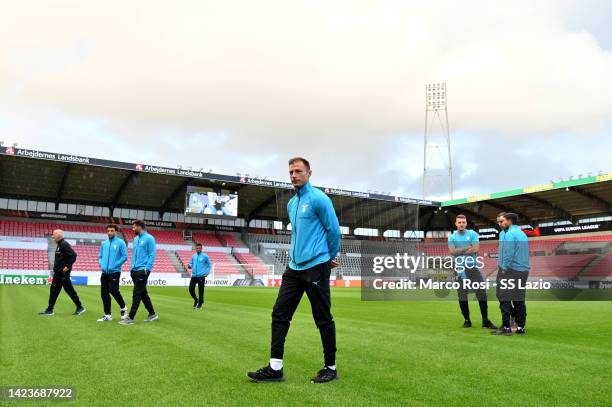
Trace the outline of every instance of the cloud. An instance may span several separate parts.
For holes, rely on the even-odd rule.
[[[136,154],[151,162],[209,167],[231,173],[253,173],[284,179],[286,157],[302,154],[313,159],[321,184],[348,188],[389,190],[411,196],[421,196],[418,178],[421,165],[425,83],[446,80],[449,88],[449,112],[452,134],[478,133],[466,143],[488,157],[490,153],[479,148],[487,135],[515,139],[527,145],[563,134],[576,141],[609,129],[612,110],[612,57],[584,27],[587,16],[572,19],[581,2],[521,1],[502,5],[484,1],[459,2],[437,1],[427,3],[400,1],[269,1],[264,3],[244,1],[122,2],[13,2],[0,17],[0,128],[23,146],[61,148],[127,159]],[[477,176],[486,164],[458,171],[457,190],[479,189]],[[592,170],[590,160],[582,160],[583,168]],[[569,154],[557,145],[556,154]],[[577,141],[578,152],[588,147]],[[49,139],[64,140],[63,144],[51,143]]]

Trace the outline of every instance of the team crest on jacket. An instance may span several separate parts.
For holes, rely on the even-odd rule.
[[[303,204],[302,207],[302,213],[306,213],[306,211],[309,205],[307,204]]]

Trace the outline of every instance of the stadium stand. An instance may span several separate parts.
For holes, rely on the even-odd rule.
[[[129,222],[136,217],[152,220],[149,229],[159,245],[155,271],[184,273],[194,242],[202,243],[214,264],[229,274],[254,274],[273,265],[278,274],[288,265],[290,236],[287,227],[286,205],[295,190],[286,182],[266,182],[248,177],[222,175],[223,187],[241,196],[236,219],[199,219],[184,215],[185,197],[189,187],[219,189],[219,175],[182,176],[177,173],[159,173],[135,163],[102,162],[96,159],[68,164],[41,152],[0,146],[0,173],[11,177],[0,177],[0,268],[43,270],[48,268],[54,245],[50,238],[53,229],[63,229],[79,254],[76,270],[98,271],[97,250],[104,237],[105,222],[113,220],[118,223],[125,239],[131,243],[134,237]],[[516,212],[530,235],[530,251],[534,278],[601,279],[610,278],[612,239],[612,174],[599,174],[577,179],[442,202],[403,198],[377,193],[363,193],[322,188],[330,196],[341,225],[353,235],[343,240],[340,249],[340,266],[332,271],[338,276],[360,276],[362,266],[378,255],[392,255],[402,252],[432,256],[448,256],[445,234],[454,228],[453,219],[459,213],[467,215],[470,229],[490,231],[489,237],[495,237],[496,216],[501,210]],[[497,269],[497,240],[482,240],[480,253],[484,258],[484,271],[487,276],[494,277]],[[419,242],[381,236],[424,237]],[[353,236],[359,230],[371,236]],[[18,238],[39,239],[29,243]]]
[[[225,247],[241,248],[246,246],[235,236],[231,234],[227,233],[223,233],[218,235],[218,239]]]
[[[572,280],[597,256],[593,254],[588,254],[584,255],[573,255],[551,256],[531,256],[531,268],[530,277],[532,278],[543,277],[553,277]]]
[[[212,233],[200,232],[193,232],[192,238],[195,243],[199,243],[206,247],[225,247],[225,245],[218,239],[216,235]]]
[[[597,252],[605,254],[607,241],[612,247],[612,233],[571,235],[553,238],[543,237],[530,238],[532,269],[531,278],[541,277],[569,279],[595,277],[605,278],[611,275],[612,261],[609,254],[598,256]],[[289,262],[289,235],[279,234],[246,233],[246,246],[236,234],[192,231],[193,242],[200,242],[206,247],[251,249],[255,253],[260,253],[267,261],[252,253],[235,252],[231,253],[208,251],[213,263],[222,265],[224,274],[263,274],[268,272],[267,264],[273,264],[277,270],[283,270]],[[74,247],[79,257],[74,269],[84,271],[98,271],[98,245],[105,225],[62,222],[33,222],[23,219],[1,219],[0,224],[0,236],[19,238],[48,238],[54,229],[61,228],[69,235],[98,239],[98,244],[78,244]],[[448,256],[447,239],[429,239],[420,243],[400,243],[380,242],[344,239],[340,251],[340,267],[334,270],[336,275],[355,276],[360,275],[363,255],[386,255],[401,251],[423,253],[429,256]],[[46,270],[49,265],[47,252],[43,250],[15,249],[0,249],[0,269]],[[176,257],[185,268],[193,251],[185,250],[158,250],[155,272],[184,272],[171,260]],[[484,261],[484,275],[494,277],[497,270],[498,241],[480,241],[480,252]],[[156,229],[151,227],[149,231],[159,244],[190,246],[192,242],[184,239],[182,230]],[[128,242],[133,241],[133,234],[129,228],[123,226],[121,230]],[[123,271],[129,271],[129,262],[123,266]]]
[[[243,272],[235,260],[230,255],[220,252],[206,252],[215,268],[215,274],[222,275],[243,274]],[[181,250],[175,252],[186,269],[195,251],[179,251]],[[223,265],[220,268],[219,265]]]
[[[237,252],[239,253],[234,253],[234,255],[240,264],[244,264],[249,265],[248,272],[254,275],[265,275],[268,273],[268,269],[264,265],[260,258],[250,253],[243,253]]]
[[[150,228],[146,230],[155,238],[157,244],[183,245],[188,244],[190,245],[191,243],[185,241],[181,232],[177,230],[158,230]],[[129,243],[133,242],[135,236],[131,229],[132,228],[120,228],[121,231],[125,237],[127,242]]]
[[[77,261],[74,266],[74,270],[83,271],[100,271],[98,262],[99,246],[89,245],[77,245],[73,247],[77,255]],[[179,272],[172,263],[170,256],[171,256],[170,252],[165,250],[157,250],[153,272],[174,273]],[[132,250],[128,248],[128,259],[122,268],[122,272],[129,272]]]
[[[601,278],[612,277],[612,253],[607,253],[609,254],[602,255],[601,258],[597,259],[597,263],[593,265],[591,269],[586,272],[586,277],[596,277]]]
[[[223,247],[242,248],[246,246],[238,237],[233,234],[229,233],[219,233],[215,234],[213,233],[193,231],[192,238],[195,243],[201,243],[205,247]]]
[[[11,269],[34,270],[45,270],[49,268],[47,251],[41,250],[17,249],[12,249],[0,248],[0,269]]]
[[[12,220],[0,220],[0,235],[5,236],[34,237],[44,237],[52,234],[53,230],[58,229],[62,229],[66,231],[89,233],[104,233],[104,225],[96,225],[98,226],[67,223],[47,223],[29,222],[26,220],[10,221]]]

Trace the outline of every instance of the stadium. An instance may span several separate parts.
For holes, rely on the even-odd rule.
[[[483,1],[330,0],[202,1],[21,1],[3,4],[0,25],[0,405],[156,406],[612,406],[612,28],[612,0]]]
[[[337,266],[330,277],[343,374],[331,390],[322,390],[300,380],[315,369],[319,346],[306,301],[302,301],[289,334],[286,358],[292,368],[285,385],[277,389],[249,384],[243,373],[260,362],[269,338],[269,314],[289,260],[291,229],[285,208],[294,191],[290,183],[157,166],[143,163],[129,163],[4,146],[0,148],[0,288],[2,307],[2,385],[73,387],[78,401],[86,405],[135,404],[199,404],[203,392],[209,404],[329,403],[348,404],[469,404],[495,396],[483,406],[516,402],[527,405],[586,403],[599,406],[608,403],[607,381],[610,358],[609,301],[587,301],[612,287],[612,173],[442,202],[375,194],[317,186],[330,198],[339,221],[342,237]],[[526,337],[494,338],[477,328],[468,332],[459,328],[455,293],[436,293],[437,297],[407,301],[384,301],[372,294],[364,270],[374,257],[404,252],[435,256],[448,254],[447,238],[458,214],[466,215],[470,227],[479,232],[484,276],[493,280],[497,272],[498,230],[494,220],[500,211],[519,214],[523,231],[529,236],[530,279],[554,282],[565,291],[555,298],[529,302],[530,328]],[[157,243],[157,255],[149,289],[161,318],[153,324],[139,324],[129,329],[95,323],[101,310],[99,252],[108,223],[118,223],[120,235],[128,243],[128,257],[133,255],[131,222],[143,218]],[[61,294],[53,317],[46,319],[36,315],[46,301],[55,248],[51,233],[60,228],[78,255],[70,277],[88,311],[75,319],[68,296]],[[187,266],[198,242],[213,263],[207,284],[204,312],[194,314],[187,292],[190,274]],[[233,196],[233,214],[218,207],[207,213],[191,207],[193,193]],[[122,268],[121,284],[127,299],[132,284],[127,261]],[[431,279],[445,270],[420,267],[412,278]],[[125,386],[135,374],[139,379],[137,387]],[[503,374],[519,366],[521,376]],[[491,315],[497,312],[490,292]],[[56,358],[62,348],[69,356]],[[520,396],[509,389],[521,387]],[[120,320],[114,303],[113,316]]]

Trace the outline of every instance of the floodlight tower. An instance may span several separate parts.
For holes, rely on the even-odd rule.
[[[424,138],[424,165],[422,185],[422,193],[425,200],[433,191],[436,186],[442,185],[442,193],[447,186],[451,200],[453,197],[453,191],[451,147],[447,105],[447,92],[446,83],[433,83],[426,85],[426,104]]]

